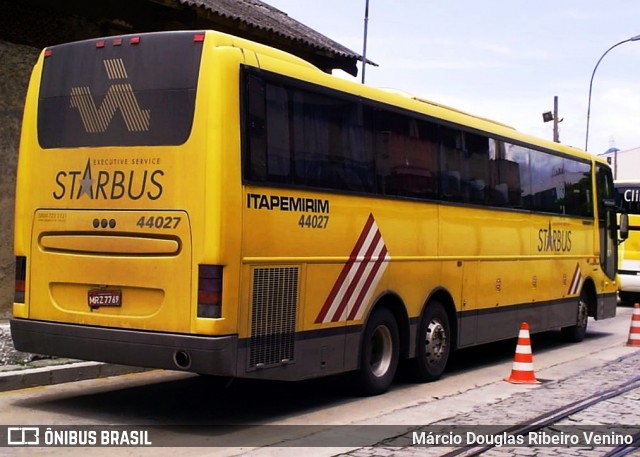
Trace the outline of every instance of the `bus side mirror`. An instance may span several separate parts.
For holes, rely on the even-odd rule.
[[[629,218],[628,214],[624,213],[620,214],[620,224],[619,228],[620,236],[620,240],[623,241],[627,239],[629,235]]]

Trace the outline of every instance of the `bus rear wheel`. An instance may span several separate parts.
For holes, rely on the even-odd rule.
[[[618,295],[620,299],[620,304],[623,305],[633,306],[636,303],[640,302],[640,293],[628,292],[624,292],[620,291],[619,290]]]
[[[447,364],[452,344],[449,320],[445,308],[440,302],[435,301],[428,304],[421,320],[418,336],[416,351],[416,357],[413,361],[413,367],[412,372],[417,381],[422,382],[429,382],[434,381],[440,378]]]
[[[397,323],[393,314],[387,308],[381,308],[374,311],[367,324],[360,349],[360,367],[355,374],[356,386],[359,392],[365,395],[376,395],[386,392],[393,381],[397,370],[399,359],[399,333]]]

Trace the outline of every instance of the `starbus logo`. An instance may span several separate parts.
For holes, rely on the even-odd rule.
[[[571,236],[572,230],[553,229],[550,221],[548,227],[549,228],[540,228],[538,234],[538,243],[537,248],[538,252],[569,252],[572,248]]]
[[[146,198],[150,200],[157,200],[163,195],[162,177],[166,174],[160,169],[148,170],[150,169],[124,171],[120,170],[102,170],[97,171],[92,170],[92,160],[88,159],[84,170],[64,170],[58,172],[55,179],[56,188],[51,195],[57,200],[79,200],[84,197],[93,200],[118,200],[124,198],[135,200]],[[146,162],[158,164],[160,159],[145,159]],[[123,159],[123,165],[128,165],[131,160]],[[136,163],[140,162],[139,158]]]
[[[101,133],[107,130],[117,110],[120,110],[128,132],[137,132],[148,131],[150,126],[150,110],[141,108],[130,83],[117,83],[110,86],[99,107],[95,102],[90,88],[85,86],[71,88],[70,101],[70,107],[78,110],[86,133]],[[103,62],[109,80],[128,80],[128,74],[122,58],[106,59]]]

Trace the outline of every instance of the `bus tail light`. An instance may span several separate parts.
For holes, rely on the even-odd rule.
[[[205,318],[221,318],[222,293],[222,281],[223,277],[222,273],[223,267],[218,265],[199,265],[198,272],[198,301],[197,316]]]
[[[25,303],[25,292],[26,270],[26,257],[22,256],[17,256],[15,260],[15,286],[14,303]]]

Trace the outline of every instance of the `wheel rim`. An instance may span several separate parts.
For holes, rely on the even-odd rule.
[[[393,353],[391,332],[387,327],[382,325],[377,327],[373,333],[371,340],[370,366],[372,374],[380,378],[386,374],[391,364]]]
[[[430,321],[425,336],[425,353],[428,363],[436,363],[444,357],[447,345],[447,336],[445,328],[439,320],[433,319],[435,320]]]

